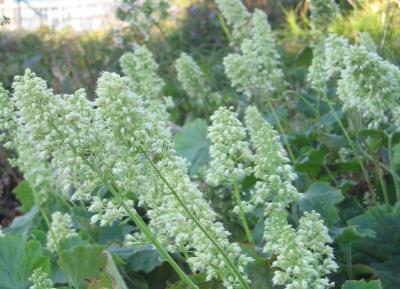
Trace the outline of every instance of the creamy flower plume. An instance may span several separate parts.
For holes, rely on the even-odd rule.
[[[165,83],[158,75],[157,73],[159,66],[154,60],[151,52],[145,46],[135,45],[133,52],[128,52],[123,55],[120,60],[120,64],[123,72],[129,79],[131,88],[133,92],[149,100],[160,100]]]
[[[252,196],[254,204],[262,204],[266,202],[273,202],[282,206],[284,210],[290,203],[298,201],[302,196],[292,184],[297,177],[292,167],[289,163],[289,159],[286,152],[280,143],[278,134],[268,122],[264,120],[258,111],[255,107],[247,107],[245,117],[246,125],[250,133],[252,144],[255,150],[254,159],[255,166],[254,169],[255,175],[260,181],[256,183]]]
[[[232,27],[233,33],[234,38],[239,38],[242,31],[246,29],[246,25],[250,18],[250,14],[244,5],[241,0],[216,0],[219,9],[226,20],[228,25]]]
[[[193,58],[185,53],[182,53],[176,62],[176,66],[177,76],[183,88],[188,95],[194,102],[199,103],[203,103],[207,101],[211,96],[211,89],[208,84],[205,76],[203,72],[196,62],[193,59]]]
[[[286,85],[283,72],[281,68],[280,57],[276,49],[275,42],[266,14],[260,10],[256,10],[253,14],[249,26],[249,37],[243,40],[240,46],[241,54],[230,54],[224,58],[224,63],[225,71],[232,84],[238,91],[250,96],[268,97],[282,90]]]
[[[394,65],[382,59],[378,54],[369,51],[365,48],[360,46],[352,46],[344,57],[345,68],[341,72],[341,76],[338,82],[338,96],[343,102],[345,108],[352,108],[361,111],[364,118],[366,118],[370,126],[375,127],[381,124],[387,124],[394,121],[397,125],[397,127],[400,123],[399,112],[399,103],[400,99],[399,95],[400,87],[400,69]]]
[[[265,209],[265,220],[264,237],[266,241],[265,251],[277,257],[272,266],[278,269],[274,272],[273,282],[276,285],[281,285],[288,289],[296,289],[317,288],[322,289],[332,287],[326,275],[336,270],[337,266],[333,259],[332,248],[327,244],[333,241],[329,237],[327,229],[321,220],[319,215],[313,212],[304,214],[300,219],[298,228],[294,229],[288,222],[288,214],[286,209],[294,202],[299,201],[302,196],[292,183],[297,178],[290,164],[285,151],[279,141],[279,136],[269,123],[265,121],[255,107],[247,107],[245,119],[254,149],[255,176],[260,180],[255,184],[255,189],[251,192],[253,205],[262,205]]]
[[[210,167],[207,174],[207,179],[209,183],[213,185],[228,184],[232,184],[234,179],[239,180],[252,172],[248,165],[252,158],[252,154],[249,148],[249,144],[246,140],[246,131],[242,124],[238,119],[236,113],[224,107],[220,107],[211,117],[212,124],[208,129],[208,137],[211,141],[210,152],[211,158]]]

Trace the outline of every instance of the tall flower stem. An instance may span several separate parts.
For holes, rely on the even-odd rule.
[[[274,107],[269,99],[267,99],[267,104],[272,113],[276,124],[280,134],[282,137],[288,153],[293,163],[295,160],[295,158],[292,150],[284,131],[283,127],[281,123],[278,115]]]
[[[348,132],[340,119],[331,102],[325,93],[324,95],[323,93],[324,100],[328,105],[335,119],[342,131],[348,143],[355,154],[358,162],[360,166],[365,180],[367,184],[369,190],[372,195],[373,193],[373,189],[371,183],[370,183],[368,174],[366,169],[356,148],[354,143],[351,138]]]
[[[245,289],[250,289],[248,284],[241,274],[239,270],[231,259],[224,250],[218,243],[215,239],[207,230],[201,223],[199,220],[189,208],[176,191],[164,176],[153,161],[144,150],[140,146],[139,150],[146,158],[149,162],[151,166],[160,178],[165,184],[167,186],[171,193],[189,216],[198,227],[211,242],[220,253],[223,257],[227,263],[231,271],[238,279],[241,285]]]
[[[253,241],[251,233],[249,229],[248,225],[244,212],[242,204],[241,199],[239,188],[238,181],[237,177],[235,177],[233,182],[234,192],[235,198],[239,209],[239,213],[242,224],[247,238],[249,243],[253,243]]]
[[[400,201],[400,192],[398,175],[396,169],[393,159],[392,143],[393,139],[393,134],[389,134],[388,137],[388,154],[390,166],[390,172],[392,176],[396,191],[396,198],[397,202]]]

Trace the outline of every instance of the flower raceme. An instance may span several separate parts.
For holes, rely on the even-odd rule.
[[[243,40],[240,46],[241,53],[230,54],[224,58],[224,62],[225,71],[232,84],[238,91],[243,93],[248,96],[258,96],[267,97],[283,90],[286,84],[280,62],[280,57],[276,49],[275,41],[266,14],[260,10],[256,10],[252,15],[249,25],[250,32],[248,37]]]
[[[50,228],[47,237],[47,247],[49,251],[54,252],[58,250],[61,241],[77,236],[77,234],[73,226],[71,216],[67,213],[63,214],[59,212],[52,213],[51,227]]]
[[[313,61],[308,78],[311,83],[313,88],[324,93],[326,89],[326,83],[335,76],[339,78],[337,82],[337,94],[339,98],[343,103],[345,109],[355,109],[361,112],[363,117],[368,123],[372,127],[394,123],[398,126],[400,122],[398,115],[400,99],[398,93],[400,86],[400,69],[394,65],[383,59],[370,47],[365,47],[372,44],[356,45],[350,45],[344,37],[334,35],[330,35],[325,41],[324,46],[318,56]],[[313,64],[318,62],[324,64],[318,66]]]
[[[34,285],[30,286],[30,289],[54,289],[53,284],[53,283],[46,272],[45,272],[40,268],[34,270],[30,278],[30,280],[33,284]]]

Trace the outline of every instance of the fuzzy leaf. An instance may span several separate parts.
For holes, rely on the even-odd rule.
[[[60,255],[62,262],[59,262],[59,265],[69,277],[74,287],[79,288],[86,288],[85,279],[90,278],[94,278],[98,277],[100,273],[100,269],[105,265],[107,258],[103,253],[103,246],[97,245],[79,245],[67,250],[62,251]]]
[[[339,221],[339,216],[337,208],[336,209],[335,204],[340,203],[344,198],[341,192],[335,188],[331,187],[328,183],[321,183],[317,182],[312,184],[304,194],[304,198],[299,201],[299,206],[302,211],[309,211],[314,210],[321,214],[328,226],[332,226]]]
[[[357,281],[353,280],[351,281],[346,281],[346,282],[342,287],[342,289],[382,289],[382,286],[380,280],[376,280],[368,282],[368,283],[364,280]]]
[[[197,119],[192,122],[185,125],[180,132],[175,135],[174,140],[175,147],[177,154],[185,158],[190,164],[190,173],[195,174],[200,168],[208,163],[210,159],[209,152],[210,141],[207,138],[207,123],[202,119]]]
[[[30,286],[29,278],[34,268],[43,266],[47,262],[43,257],[42,247],[38,241],[32,241],[26,242],[26,238],[21,235],[6,235],[0,239],[0,289],[23,289]]]

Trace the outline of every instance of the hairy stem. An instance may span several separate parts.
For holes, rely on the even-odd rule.
[[[248,241],[249,243],[253,243],[253,241],[251,233],[249,229],[248,225],[244,212],[241,200],[241,198],[239,190],[238,181],[237,177],[235,177],[233,182],[234,192],[235,198],[239,209],[239,213],[242,224]]]

